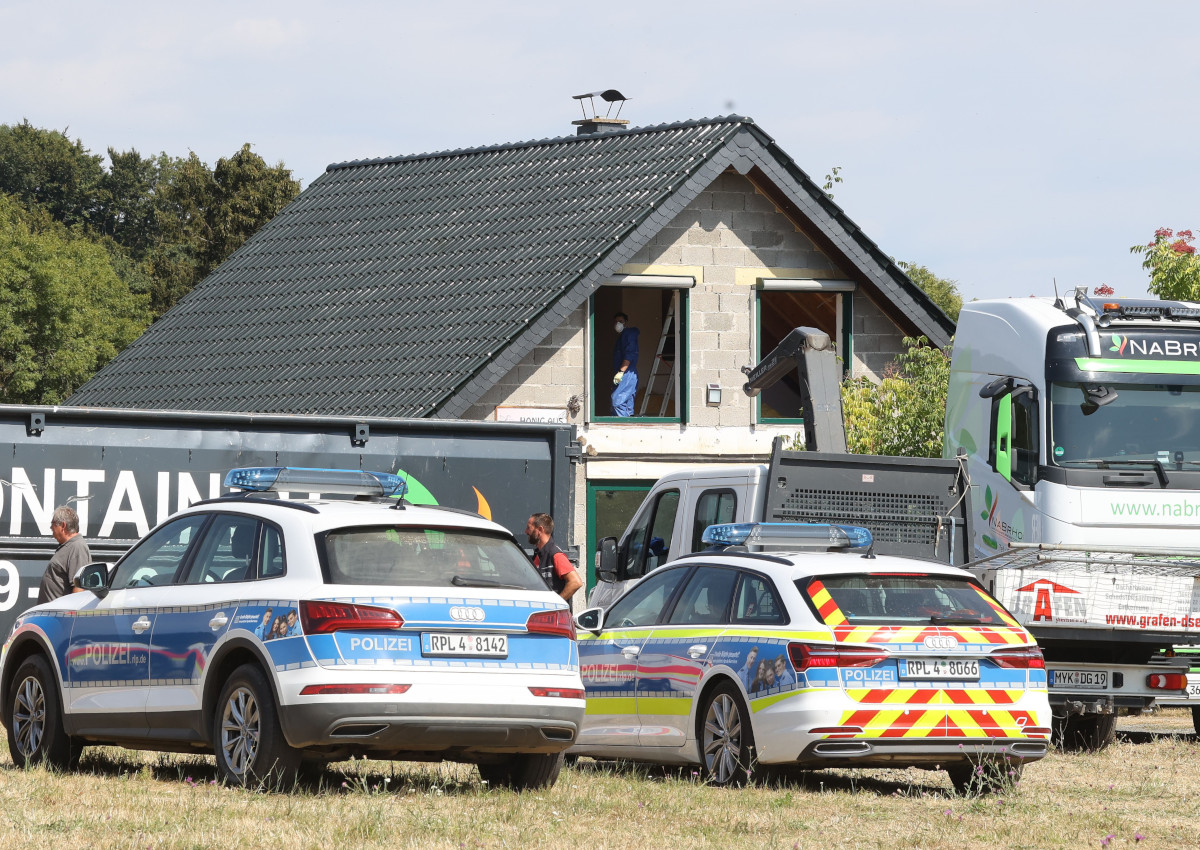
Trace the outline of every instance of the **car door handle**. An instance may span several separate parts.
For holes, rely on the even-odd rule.
[[[224,627],[228,622],[228,616],[223,612],[219,612],[208,622],[209,628],[215,630]]]
[[[697,659],[706,654],[708,649],[707,645],[697,644],[689,647],[687,651],[688,655],[693,659]]]
[[[151,624],[150,620],[144,615],[132,623],[132,629],[140,635],[141,633],[150,628]]]
[[[628,646],[621,649],[621,651],[623,656],[630,659],[637,658],[640,653],[640,647],[636,646]]]

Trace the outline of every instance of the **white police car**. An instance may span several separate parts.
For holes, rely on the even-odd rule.
[[[16,622],[0,661],[0,706],[14,763],[71,766],[85,744],[114,744],[146,749],[215,753],[221,777],[237,784],[290,782],[302,760],[320,762],[357,755],[381,758],[473,762],[489,782],[522,788],[553,784],[565,750],[575,739],[584,710],[573,621],[565,602],[546,587],[509,531],[469,513],[400,502],[404,482],[395,476],[353,470],[234,469],[224,483],[242,492],[194,505],[156,527],[113,567],[91,564],[75,580],[83,590],[28,610]],[[290,500],[280,495],[284,491],[356,495],[358,500]]]
[[[965,571],[910,559],[848,552],[871,545],[870,532],[859,527],[765,523],[710,526],[703,541],[736,548],[686,555],[654,571],[606,609],[592,608],[577,616],[581,668],[588,712],[571,754],[701,766],[705,778],[718,785],[744,783],[755,764],[807,767],[917,767],[946,769],[958,788],[986,790],[1015,776],[1023,764],[1047,753],[1051,717],[1043,658],[1031,635]]]

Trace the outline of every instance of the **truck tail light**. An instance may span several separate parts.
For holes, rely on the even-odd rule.
[[[789,643],[788,648],[789,657],[795,671],[800,672],[813,668],[868,667],[884,661],[888,656],[888,652],[868,647],[826,646],[812,646],[802,643]]]
[[[528,632],[561,636],[574,640],[577,636],[574,621],[568,609],[555,609],[557,610],[539,612],[531,615],[527,620],[526,627]]]
[[[393,630],[403,627],[403,619],[395,610],[370,606],[324,601],[300,601],[301,621],[305,634],[318,634],[354,630]]]
[[[412,685],[406,684],[367,684],[336,684],[314,685],[306,686],[300,690],[300,695],[349,695],[362,694],[379,695],[383,694],[396,695],[406,693]]]
[[[1022,650],[1000,652],[988,656],[988,660],[992,661],[999,667],[1013,669],[1045,669],[1045,663],[1042,651],[1036,647]]]
[[[1187,686],[1187,675],[1182,673],[1157,673],[1148,675],[1146,679],[1147,686],[1152,689],[1175,690],[1184,690]]]

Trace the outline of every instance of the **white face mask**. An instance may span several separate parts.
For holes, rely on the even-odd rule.
[[[623,322],[617,321],[614,326],[615,332],[619,333],[623,332],[625,326]]]

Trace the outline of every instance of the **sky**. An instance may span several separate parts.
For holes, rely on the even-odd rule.
[[[1200,52],[1195,46],[1200,4],[1147,2],[936,2],[932,0],[604,2],[444,0],[440,3],[213,0],[197,3],[0,0],[0,122],[62,130],[98,155],[112,148],[184,157],[192,150],[210,166],[248,142],[269,163],[283,162],[306,187],[331,163],[570,135],[582,111],[572,95],[615,87],[629,98],[620,115],[636,127],[730,114],[751,117],[817,182],[839,167],[833,198],[884,252],[956,282],[965,299],[1037,295],[1108,283],[1120,297],[1145,297],[1148,276],[1129,246],[1150,241],[1156,228],[1197,229]]]

